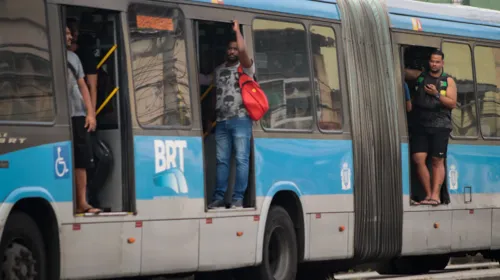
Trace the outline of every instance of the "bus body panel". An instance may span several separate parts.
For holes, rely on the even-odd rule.
[[[60,223],[63,278],[75,278],[86,275],[117,276],[217,269],[257,264],[262,261],[262,245],[267,215],[273,198],[279,191],[290,191],[297,195],[303,209],[305,243],[304,256],[306,260],[316,260],[352,257],[354,223],[352,141],[260,137],[255,139],[257,189],[256,208],[239,212],[218,213],[205,211],[202,142],[201,137],[153,136],[134,136],[137,208],[137,216],[111,217],[73,217],[72,156],[68,128],[62,138],[45,144],[3,153],[0,160],[9,162],[9,168],[0,168],[0,177],[4,179],[0,193],[4,201],[0,207],[0,220],[5,222],[12,206],[21,199],[29,197],[42,197],[52,204]],[[403,226],[403,254],[431,254],[482,248],[500,249],[500,224],[497,198],[500,189],[500,149],[497,142],[491,141],[483,145],[462,144],[451,140],[449,147],[447,167],[457,171],[458,183],[449,187],[452,201],[450,205],[434,207],[409,207],[409,161],[408,144],[402,141],[404,221]],[[483,40],[500,40],[498,27],[462,19],[452,23],[446,18],[438,19],[413,11],[411,16],[419,18],[422,30],[419,34],[429,35],[444,34]],[[340,20],[340,14],[336,4],[294,0],[282,5],[278,2],[225,0],[221,8],[233,6],[332,20]],[[391,8],[390,16],[395,29],[415,31],[411,17]],[[52,58],[57,89],[64,88],[62,58]],[[50,33],[55,43],[60,41],[59,29],[51,25]],[[56,101],[60,109],[66,102],[64,91],[59,91]],[[51,44],[52,53],[62,54],[62,48]],[[2,125],[0,129],[10,133],[11,127]],[[68,126],[67,122],[57,122],[58,126]],[[197,0],[201,3],[214,3],[210,0]],[[486,234],[479,234],[478,229],[486,230]],[[45,133],[50,133],[56,128],[50,127]],[[59,8],[54,4],[49,10]],[[55,3],[66,1],[48,0]],[[57,116],[61,120],[68,116]]]

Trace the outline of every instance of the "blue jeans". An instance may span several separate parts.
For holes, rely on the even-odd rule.
[[[216,146],[216,189],[214,193],[214,200],[224,200],[224,196],[228,186],[231,154],[233,146],[235,150],[236,168],[236,177],[233,195],[233,200],[238,200],[243,199],[248,183],[249,171],[250,143],[252,132],[252,120],[248,117],[242,118],[235,118],[223,121],[217,123],[215,130]]]

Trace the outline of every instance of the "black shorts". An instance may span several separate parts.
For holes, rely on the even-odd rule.
[[[85,117],[81,116],[76,117],[72,117],[73,144],[73,148],[75,159],[75,168],[82,168],[86,169],[94,167],[94,163],[93,154],[91,143],[90,134],[85,127]]]
[[[440,128],[420,128],[416,129],[412,129],[410,140],[410,148],[412,154],[417,153],[426,153],[432,157],[441,158],[446,158],[447,154],[447,150],[449,138],[451,131],[452,130]]]

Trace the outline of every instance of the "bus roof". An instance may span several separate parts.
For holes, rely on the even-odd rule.
[[[409,16],[429,18],[440,20],[468,23],[483,25],[488,25],[500,27],[500,12],[498,11],[462,5],[433,3],[410,0],[387,0],[389,11],[392,14],[408,15]]]
[[[277,12],[300,15],[330,19],[340,20],[339,11],[336,4],[337,0],[291,0],[281,1],[259,0],[194,0],[194,1],[206,3],[212,3],[222,5],[232,6],[255,9]]]
[[[419,19],[421,27],[420,31],[425,32],[445,34],[467,37],[488,39],[493,40],[500,40],[500,12],[492,10],[485,9],[461,5],[431,3],[408,0],[387,0],[391,21],[392,27],[401,29],[418,30],[411,18]]]
[[[393,28],[419,31],[433,33],[492,40],[500,40],[500,12],[491,10],[459,5],[430,3],[412,0],[386,0],[390,14],[391,24]],[[337,5],[338,0],[294,0],[280,1],[258,0],[192,0],[197,2],[210,3],[217,5],[231,6],[300,15],[329,19],[340,20],[341,18],[339,9]],[[419,26],[417,27],[413,18],[419,19]]]

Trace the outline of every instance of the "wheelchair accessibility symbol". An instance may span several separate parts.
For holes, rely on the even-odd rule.
[[[67,147],[57,146],[58,147],[54,147],[54,169],[56,178],[67,178],[68,176],[69,171],[68,160],[68,151]]]

